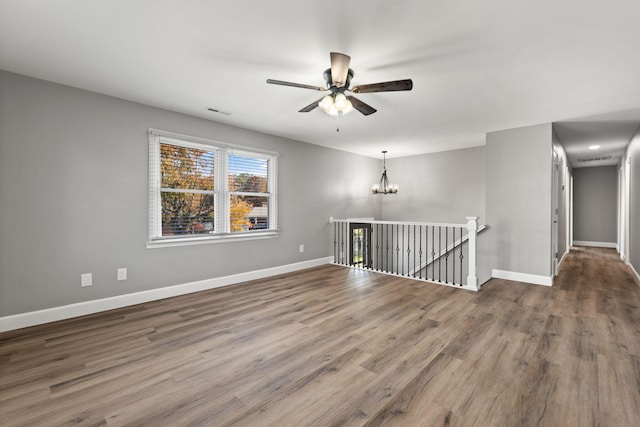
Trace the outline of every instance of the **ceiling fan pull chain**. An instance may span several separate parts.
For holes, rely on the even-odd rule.
[[[339,132],[339,117],[341,116],[337,115],[336,118],[336,132]]]

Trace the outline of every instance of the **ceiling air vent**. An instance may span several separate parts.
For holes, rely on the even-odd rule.
[[[600,161],[613,159],[611,155],[604,155],[606,156],[592,157],[588,158],[584,158],[578,159],[578,162],[585,162]]]

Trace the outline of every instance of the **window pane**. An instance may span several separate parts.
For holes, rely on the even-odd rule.
[[[214,191],[214,168],[215,152],[211,150],[201,149],[165,144],[160,144],[161,168],[161,188],[193,189]]]
[[[162,236],[190,235],[199,234],[212,234],[214,231],[214,196],[211,194],[163,192],[161,193],[162,205]]]
[[[268,203],[269,196],[240,196],[232,195],[230,198],[230,231],[233,232],[267,229],[269,228],[268,215],[269,212]]]
[[[268,193],[268,182],[267,178],[268,168],[268,160],[259,158],[230,154],[228,167],[229,171],[229,190],[240,192],[253,192]]]

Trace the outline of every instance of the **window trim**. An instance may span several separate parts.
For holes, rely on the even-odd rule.
[[[278,237],[280,232],[279,225],[278,202],[278,164],[279,154],[271,151],[242,146],[150,128],[148,132],[149,142],[149,209],[148,216],[149,224],[147,248],[193,245],[210,243],[271,238]],[[215,229],[220,231],[210,235],[189,235],[177,237],[162,237],[161,187],[160,176],[160,146],[162,142],[175,144],[187,147],[201,149],[204,144],[216,153],[216,163],[214,195],[216,205],[221,207],[216,212]],[[234,154],[262,158],[268,161],[268,193],[246,193],[252,195],[267,195],[269,202],[269,229],[238,232],[229,232],[229,205],[230,195],[240,193],[228,190],[228,154]]]

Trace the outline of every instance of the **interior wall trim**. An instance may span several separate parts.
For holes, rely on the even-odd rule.
[[[606,248],[612,248],[617,249],[617,243],[613,242],[608,242],[586,241],[582,241],[574,240],[572,245],[579,246],[599,247]]]
[[[638,272],[630,262],[625,262],[630,268],[633,274],[635,275],[636,282],[640,287],[640,275]]]
[[[4,332],[81,316],[124,307],[216,288],[268,277],[318,266],[333,262],[333,256],[329,256],[306,261],[231,275],[148,290],[105,298],[12,315],[0,317],[0,332]]]
[[[560,268],[560,267],[568,254],[569,254],[570,250],[569,252],[570,247],[568,245],[567,249],[562,256],[558,264],[556,271],[556,275]]]
[[[553,282],[553,277],[549,276],[536,275],[532,274],[493,269],[492,272],[492,277],[495,278],[515,281],[533,284],[547,286],[552,286]]]

